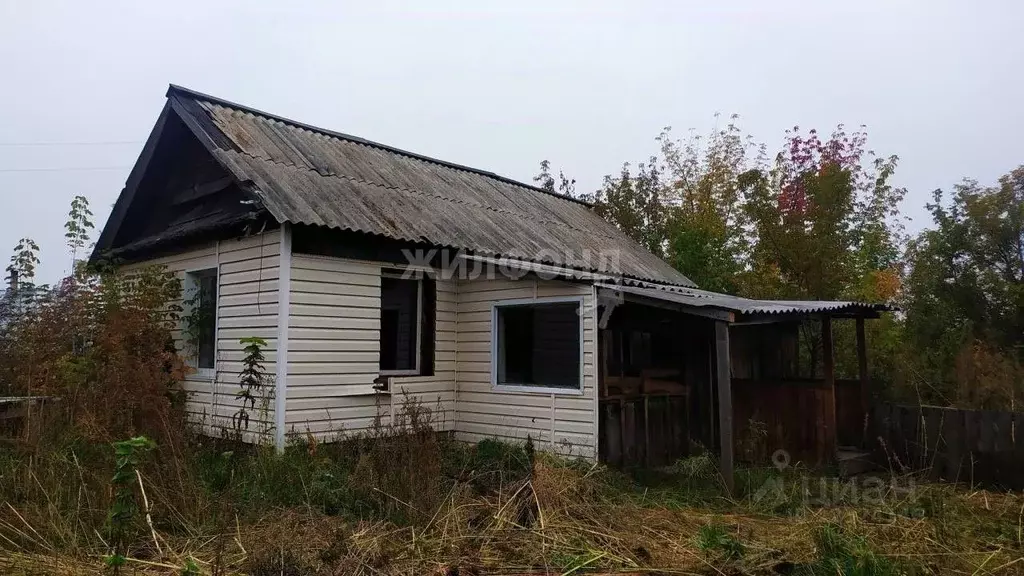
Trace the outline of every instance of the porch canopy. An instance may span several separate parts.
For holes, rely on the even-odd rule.
[[[796,458],[820,464],[835,459],[840,443],[851,445],[861,444],[868,406],[868,381],[864,321],[892,308],[883,304],[849,301],[766,300],[747,298],[691,288],[632,281],[624,283],[597,281],[598,301],[602,308],[599,327],[605,329],[615,309],[658,308],[702,320],[687,330],[702,326],[714,329],[697,331],[706,336],[709,370],[705,371],[709,394],[701,396],[711,404],[710,440],[719,446],[723,476],[731,485],[735,442],[734,434],[744,432],[749,420],[767,420],[767,454],[740,454],[748,458],[767,456],[782,446]],[[797,325],[806,318],[821,318],[821,379],[799,378],[790,370],[780,369],[779,358],[784,356],[797,359]],[[831,324],[833,318],[855,319],[859,379],[844,381],[837,395]],[[774,364],[768,370],[759,368],[757,359],[773,355]],[[730,332],[737,347],[730,351]],[[740,395],[734,405],[734,392]]]
[[[732,322],[754,322],[775,319],[781,321],[786,317],[814,314],[827,314],[833,317],[847,317],[878,318],[880,312],[892,309],[883,304],[849,301],[775,300],[754,299],[690,288],[636,282],[631,284],[598,284],[605,302],[616,301],[633,301],[663,307],[667,304],[682,311]]]

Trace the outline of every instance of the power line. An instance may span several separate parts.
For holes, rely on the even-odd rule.
[[[143,141],[134,141],[125,140],[121,141],[96,141],[66,142],[0,142],[0,147],[35,147],[58,146],[97,146],[118,145],[139,144]]]
[[[42,167],[20,168],[0,168],[0,173],[19,172],[52,172],[75,171],[91,171],[114,170],[126,170],[132,168],[129,166],[97,166],[95,167]]]

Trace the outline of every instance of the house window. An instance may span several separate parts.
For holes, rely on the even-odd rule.
[[[208,269],[186,273],[185,300],[185,335],[188,341],[188,349],[195,367],[199,370],[212,372],[215,366],[216,348],[217,269]]]
[[[420,343],[422,336],[423,281],[418,278],[403,278],[399,275],[385,273],[381,279],[380,372],[385,375],[414,375],[420,373],[421,356]]]
[[[577,297],[517,302],[498,302],[492,308],[492,356],[495,360],[492,372],[492,383],[496,386],[542,389],[581,390],[582,375],[581,371],[582,327],[580,312],[581,300]]]

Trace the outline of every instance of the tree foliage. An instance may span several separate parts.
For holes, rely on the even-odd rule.
[[[911,346],[918,354],[907,359],[916,370],[914,377],[927,384],[923,394],[933,401],[991,407],[1019,403],[1024,384],[1021,362],[1024,358],[1024,170],[1023,166],[1002,177],[997,187],[983,187],[973,180],[966,180],[956,186],[948,200],[942,190],[934,192],[934,201],[927,206],[932,216],[933,228],[924,231],[910,242],[907,253],[908,268],[905,303],[907,335]]]
[[[750,239],[746,229],[747,220],[743,208],[744,197],[740,178],[750,165],[763,162],[764,148],[754,144],[750,137],[744,135],[737,123],[738,115],[732,115],[724,128],[712,131],[706,138],[691,132],[687,141],[672,140],[670,128],[664,129],[657,139],[661,147],[661,157],[667,176],[666,205],[666,255],[669,262],[703,288],[716,291],[737,292],[741,287],[736,283],[744,258],[748,252]]]
[[[30,285],[34,283],[35,274],[36,268],[40,262],[38,255],[39,248],[35,241],[30,238],[22,238],[14,248],[14,253],[10,259],[10,263],[6,269],[8,275],[5,279],[8,284],[19,284]]]
[[[935,227],[909,239],[899,209],[907,191],[891,182],[899,159],[895,156],[876,156],[868,147],[865,129],[849,131],[841,125],[824,138],[815,130],[792,129],[786,133],[783,147],[773,156],[746,136],[732,115],[724,128],[678,141],[667,128],[658,136],[659,153],[636,165],[625,164],[615,176],[606,176],[600,190],[582,196],[592,201],[597,212],[643,246],[667,260],[703,288],[760,298],[848,300],[895,303],[903,310],[867,324],[872,381],[896,385],[918,397],[938,403],[991,406],[1018,403],[1024,377],[1020,371],[1024,334],[1022,207],[1024,168],[1015,170],[990,189],[968,180],[956,187],[950,201],[940,192],[929,206]],[[838,374],[853,375],[857,369],[852,322],[834,324]],[[807,321],[801,334],[812,375],[818,363],[819,326]],[[545,161],[538,181],[551,190],[570,180],[560,173],[557,180]]]
[[[576,195],[575,184],[575,179],[569,179],[560,169],[557,182],[551,168],[550,160],[543,160],[540,164],[540,172],[532,179],[538,187],[550,192],[572,197]]]
[[[145,432],[161,439],[169,420],[174,383],[183,378],[185,366],[174,348],[171,334],[176,327],[181,308],[167,303],[180,301],[180,279],[159,267],[142,268],[129,273],[104,265],[88,273],[81,272],[58,283],[54,288],[34,286],[34,271],[39,262],[36,243],[24,238],[15,249],[8,271],[18,276],[17,288],[6,291],[0,319],[0,393],[5,395],[58,397],[73,427],[80,436],[104,442]],[[76,234],[76,243],[86,244],[88,226]],[[21,297],[30,287],[39,297],[28,299]]]
[[[664,195],[665,191],[662,181],[662,173],[658,165],[657,159],[652,157],[649,163],[639,163],[634,170],[628,163],[623,165],[618,177],[605,176],[603,187],[595,195],[595,210],[605,219],[614,224],[629,236],[656,255],[665,256],[665,245],[668,215],[665,208]]]
[[[877,158],[866,148],[867,136],[863,129],[849,134],[841,125],[824,141],[814,129],[805,133],[796,128],[786,133],[786,143],[770,163],[765,148],[743,133],[734,114],[725,126],[703,137],[691,132],[686,140],[676,140],[668,127],[657,137],[661,152],[635,167],[625,163],[617,176],[606,176],[603,185],[592,197],[597,212],[649,250],[664,258],[703,288],[760,297],[833,299],[840,298],[891,301],[899,291],[900,258],[904,236],[898,209],[906,191],[890,184],[898,159],[894,156]],[[545,162],[537,179],[555,186],[549,164]]]
[[[866,148],[867,135],[862,131],[848,133],[840,125],[827,140],[821,140],[814,129],[804,134],[797,128],[787,133],[786,144],[769,170],[753,170],[743,175],[741,184],[747,191],[745,206],[752,228],[752,248],[744,286],[745,292],[753,296],[826,300],[845,299],[891,301],[897,294],[902,231],[897,209],[906,191],[892,186],[889,181],[897,162],[897,157],[875,158]]]

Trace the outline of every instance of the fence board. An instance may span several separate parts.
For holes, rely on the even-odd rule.
[[[600,402],[600,420],[599,425],[600,457],[603,462],[613,466],[629,467],[640,466],[656,467],[668,465],[689,453],[688,405],[686,396],[669,394],[653,394],[642,396],[604,400]]]
[[[998,452],[1012,452],[1014,448],[1013,429],[1013,413],[1003,411],[995,413],[995,445],[994,449]]]
[[[943,411],[944,421],[943,434],[946,439],[946,457],[939,460],[939,476],[951,481],[958,481],[962,478],[964,450],[966,444],[964,415],[962,411]]]
[[[1024,414],[1015,412],[966,410],[928,406],[911,406],[884,404],[874,407],[873,434],[879,456],[886,455],[891,463],[897,463],[909,470],[925,471],[934,478],[1015,489],[1024,489],[1024,442],[1016,442],[1016,431],[1024,422]]]
[[[939,479],[944,466],[938,465],[934,457],[935,454],[947,451],[946,443],[943,431],[944,423],[944,414],[940,411],[932,410],[930,411],[924,411],[922,415],[924,422],[924,434],[926,440],[924,450],[929,459],[930,476],[934,479]]]

